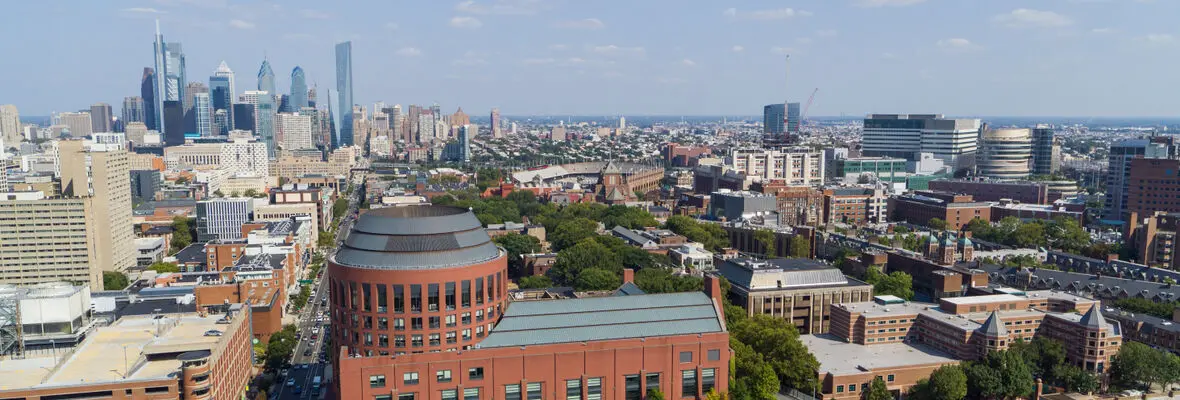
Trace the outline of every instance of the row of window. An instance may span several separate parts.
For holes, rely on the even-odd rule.
[[[681,391],[683,397],[695,397],[703,393],[708,393],[716,387],[716,368],[701,369],[699,377],[696,370],[681,370]],[[565,380],[565,400],[601,400],[603,396],[603,377],[592,377],[584,379],[573,379]],[[660,388],[661,373],[648,373],[642,376],[647,379],[645,385],[641,381],[641,375],[624,375],[625,400],[641,400],[647,393]],[[503,386],[504,400],[542,400],[544,395],[544,383],[537,382],[523,384],[508,384]],[[481,393],[479,388],[440,390],[442,400],[458,400],[459,391],[462,390],[463,400],[479,400]],[[386,376],[373,374],[370,378],[370,388],[384,388],[386,384]],[[403,385],[415,385],[419,383],[419,374],[415,372],[403,373]],[[436,373],[436,380],[441,383],[451,382],[451,370],[441,370]],[[470,380],[483,380],[483,368],[472,368],[468,370]],[[417,400],[417,392],[398,394],[398,400]],[[392,395],[376,395],[373,400],[392,400]],[[700,390],[698,393],[698,377],[700,382]],[[888,379],[892,382],[893,376]]]
[[[468,341],[472,340],[473,329],[464,329],[461,331],[450,331],[445,333],[446,341],[447,344],[453,344],[457,343],[460,332],[463,340]],[[428,338],[430,346],[438,346],[442,344],[442,333],[431,333],[425,337]],[[418,334],[410,335],[410,341],[411,347],[421,347],[424,345],[424,335]],[[393,338],[393,348],[406,348],[406,335],[395,335]],[[382,348],[389,347],[389,335],[383,334],[376,334],[377,346]],[[474,331],[475,337],[481,338],[485,336],[486,332],[490,332],[491,326],[490,323],[485,331],[485,326],[477,326]],[[366,346],[374,346],[374,335],[367,332],[363,334],[363,344]],[[357,332],[353,332],[354,336],[362,334]],[[347,331],[344,336],[347,338]],[[354,342],[358,339],[354,338]]]
[[[438,329],[442,327],[445,317],[445,327],[450,328],[457,326],[457,321],[461,320],[463,325],[470,325],[474,318],[474,322],[484,322],[485,316],[489,320],[494,320],[499,306],[477,310],[473,312],[464,312],[460,314],[451,314],[444,317],[434,316],[426,318],[414,317],[409,319],[411,330],[423,330],[427,322],[429,329]],[[374,329],[374,317],[351,314],[351,328]],[[390,319],[386,317],[375,317],[377,330],[390,330]],[[398,331],[406,330],[406,318],[393,318],[393,330]]]
[[[390,294],[392,294],[392,313],[405,313],[408,306],[409,312],[437,311],[441,309],[454,310],[460,306],[466,308],[473,304],[480,305],[495,302],[504,289],[505,280],[502,271],[488,276],[457,282],[406,285],[398,284],[390,285],[335,281],[336,301],[342,306],[346,304],[353,310],[383,313],[389,312]]]
[[[847,391],[851,393],[857,391],[857,384],[847,384]],[[845,385],[837,385],[835,388],[836,393],[845,393]],[[863,392],[868,390],[869,383],[861,383],[860,386],[860,390]],[[885,377],[886,382],[894,382],[896,377],[892,374],[889,374],[886,379]],[[881,378],[879,375],[875,378]]]

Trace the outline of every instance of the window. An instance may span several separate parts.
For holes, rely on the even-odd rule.
[[[395,343],[394,347],[397,348],[404,348],[406,345],[405,336],[403,335],[396,335],[395,338]]]
[[[709,368],[711,369],[701,369],[701,378],[702,384],[701,391],[704,393],[709,393],[710,390],[714,388],[716,383],[715,378],[716,369]]]
[[[453,331],[451,331],[446,333],[446,343],[451,344],[453,344],[457,342],[457,333]]]
[[[695,370],[684,370],[682,373],[682,397],[695,397],[698,395],[697,388],[697,379]]]
[[[439,288],[438,284],[428,284],[428,311],[439,311]]]
[[[405,393],[403,394],[399,394],[398,396],[398,400],[415,400],[416,398],[416,393]]]
[[[387,289],[385,285],[376,285],[377,293],[377,312],[382,313],[387,312],[387,305],[388,301],[387,296]]]
[[[384,375],[372,375],[369,377],[370,383],[370,388],[381,388],[385,387],[386,379]]]
[[[446,383],[451,382],[452,379],[451,370],[440,370],[436,372],[436,381],[439,383]]]
[[[587,382],[587,400],[602,400],[602,377],[597,377],[595,378],[588,378],[586,382]]]
[[[839,385],[837,386],[836,387],[836,393],[843,393],[844,391],[844,387],[843,385]]]
[[[371,312],[371,287],[369,283],[362,283],[362,295],[363,293],[362,302],[362,308],[364,312]]]
[[[537,383],[528,383],[526,387],[526,400],[542,400],[542,383]]]
[[[415,330],[419,330],[423,329],[423,320],[420,316],[415,318],[411,318],[411,329]]]
[[[566,394],[567,400],[581,400],[582,394],[582,383],[580,379],[574,379],[570,380],[566,380]]]
[[[450,390],[443,390],[440,392],[442,400],[457,400],[457,390],[452,389]]]
[[[403,374],[403,383],[407,385],[414,385],[419,383],[419,372],[408,372]]]
[[[519,384],[509,384],[505,386],[505,400],[521,400],[521,388]]]
[[[415,347],[422,347],[423,345],[423,336],[421,335],[412,335],[411,342],[412,340],[412,346]]]
[[[463,392],[463,400],[479,400],[480,394],[480,388],[466,388]]]
[[[483,337],[484,335],[484,328],[483,326],[480,326],[476,327],[476,336],[479,337]]]
[[[469,329],[465,329],[463,330],[462,331],[462,336],[463,340],[471,340],[472,336],[471,335],[471,330]]]
[[[378,317],[378,329],[381,330],[387,330],[388,328],[388,319],[385,317]]]
[[[679,362],[682,363],[691,363],[692,361],[692,353],[690,352],[680,352],[679,355]]]
[[[447,282],[445,285],[445,302],[447,310],[453,310],[456,308],[455,287],[455,282]]]
[[[849,392],[853,392],[857,391],[857,388],[855,384],[849,384],[848,386],[848,390]]]
[[[480,277],[475,279],[475,290],[476,304],[482,305],[484,302],[484,288],[483,284],[484,282],[484,278]]]
[[[372,346],[373,343],[371,334],[366,332],[365,334],[364,332],[364,344],[367,346]]]
[[[395,318],[394,321],[394,329],[397,330],[405,330],[405,319],[403,318]]]
[[[469,380],[482,380],[484,376],[484,369],[481,367],[476,367],[472,368],[469,368]]]
[[[456,326],[456,316],[454,315],[447,315],[445,318],[447,328],[448,327],[452,327]]]
[[[660,389],[660,381],[661,377],[660,373],[649,373],[645,375],[646,383],[646,387],[645,393],[656,389]]]
[[[410,287],[410,308],[412,312],[421,312],[422,308],[422,286],[418,284],[411,284]]]
[[[465,312],[461,314],[462,324],[467,325],[471,323],[471,313],[469,312]]]
[[[393,308],[395,313],[404,313],[404,285],[392,285],[394,297],[393,302]]]
[[[359,302],[358,295],[358,291],[357,286],[355,282],[349,282],[349,287],[350,303],[349,303],[352,310],[356,310]]]
[[[477,310],[475,313],[477,323],[478,322],[482,322],[484,319],[484,311],[482,310]]]
[[[440,317],[434,316],[428,318],[429,326],[429,328],[434,329],[438,329],[441,325],[441,321]]]
[[[388,335],[384,334],[379,334],[378,337],[378,345],[381,347],[388,347],[389,343],[389,340]]]
[[[895,378],[895,375],[891,374],[890,374],[888,375],[887,376],[887,382],[894,382]]]
[[[374,400],[392,400],[392,399],[391,395],[378,395],[374,397]]]
[[[707,360],[710,361],[719,361],[720,359],[720,350],[718,349],[707,350]]]
[[[488,275],[486,279],[487,287],[487,291],[486,293],[487,297],[487,301],[490,303],[494,301],[493,299],[495,290],[494,282],[493,282],[495,275]]]
[[[461,281],[461,292],[462,307],[470,307],[471,303],[471,281]]]
[[[364,316],[363,325],[365,330],[366,329],[372,329],[373,322],[373,318],[370,316]]]
[[[429,335],[429,345],[433,346],[437,346],[441,344],[441,335],[438,333],[434,333]]]
[[[641,383],[639,375],[624,375],[624,381],[625,395],[624,400],[642,400],[643,394],[641,390]]]

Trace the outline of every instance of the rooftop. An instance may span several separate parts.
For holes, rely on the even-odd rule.
[[[819,371],[837,376],[863,373],[900,367],[945,364],[956,364],[960,362],[948,354],[920,343],[901,343],[879,344],[868,346],[844,342],[834,335],[824,334],[822,335],[801,335],[800,340],[813,353],[820,364]]]
[[[735,286],[749,290],[771,290],[794,289],[810,287],[854,286],[867,284],[847,277],[839,269],[814,260],[798,258],[784,258],[764,260],[742,259],[725,260],[718,268],[719,272]]]
[[[457,207],[421,205],[394,207],[371,210],[360,215],[343,245],[333,257],[333,261],[342,265],[361,268],[406,270],[419,269],[436,269],[474,264],[488,261],[500,257],[501,251],[492,241],[480,222],[470,210]]]
[[[477,347],[488,348],[566,343],[720,332],[724,331],[721,316],[710,297],[700,291],[687,293],[647,294],[511,303],[501,320]]]

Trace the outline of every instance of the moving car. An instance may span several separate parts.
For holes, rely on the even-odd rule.
[[[286,386],[291,387],[295,385],[295,379],[293,378],[287,379]]]

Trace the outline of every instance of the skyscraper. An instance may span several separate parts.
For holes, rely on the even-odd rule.
[[[184,130],[184,111],[181,101],[163,101],[163,138],[164,146],[177,146],[185,143]]]
[[[184,92],[185,96],[182,103],[184,115],[184,126],[183,130],[185,134],[196,136],[200,136],[200,130],[198,126],[198,118],[200,111],[196,107],[196,98],[198,94],[205,94],[208,99],[209,90],[207,86],[200,82],[190,82],[186,87]],[[204,113],[211,117],[211,111]]]
[[[68,128],[71,137],[77,138],[90,136],[93,131],[92,119],[89,112],[66,112],[59,114],[60,123]]]
[[[233,129],[240,130],[245,130],[254,132],[256,128],[254,114],[254,104],[242,103],[236,103],[233,105],[234,111],[234,115],[232,123]]]
[[[782,103],[764,105],[763,136],[782,136],[785,132],[785,127],[784,123],[785,119],[784,104]]]
[[[290,96],[288,107],[293,111],[298,112],[304,107],[308,107],[308,89],[304,72],[301,67],[297,66],[291,71]]]
[[[18,147],[22,140],[21,126],[20,122],[18,108],[14,105],[6,104],[0,106],[0,138],[5,142],[5,146]]]
[[[800,131],[800,103],[794,102],[796,103],[787,103],[786,122],[786,131],[788,135],[797,135]]]
[[[272,159],[276,158],[275,149],[275,133],[274,118],[276,110],[276,106],[274,98],[272,94],[266,92],[262,92],[258,95],[255,110],[257,124],[255,134],[266,144],[267,148],[268,157]]]
[[[905,158],[910,161],[918,161],[918,153],[932,153],[935,158],[941,159],[958,170],[968,169],[974,166],[978,140],[982,124],[979,119],[946,119],[940,114],[871,114],[864,119],[862,134],[862,154],[867,157],[884,157]]]
[[[227,114],[227,120],[233,121],[233,105],[235,96],[234,77],[234,73],[223,60],[209,79],[209,87],[211,96],[212,107],[215,113],[219,110],[224,110]],[[221,131],[228,132],[228,128]]]
[[[1126,221],[1128,216],[1128,202],[1129,185],[1132,180],[1130,173],[1132,160],[1137,158],[1154,159],[1172,158],[1177,150],[1176,144],[1170,138],[1162,137],[1156,137],[1149,139],[1139,139],[1123,140],[1111,144],[1108,157],[1108,171],[1106,175],[1105,195],[1103,203],[1105,218],[1111,220]]]
[[[392,136],[391,141],[404,140],[407,144],[412,142],[406,134],[406,130],[404,128],[404,116],[400,104],[396,104],[389,110],[390,117],[389,121],[391,128]]]
[[[134,122],[144,122],[146,117],[145,110],[145,104],[144,99],[138,96],[130,96],[124,98],[122,112],[122,121],[124,125]]]
[[[265,91],[269,93],[273,96],[277,93],[275,89],[274,73],[268,60],[264,59],[259,70],[258,75],[257,90],[261,91]]]
[[[278,113],[275,119],[275,126],[277,127],[278,135],[281,139],[282,148],[287,151],[296,150],[314,149],[312,135],[312,116],[308,114],[294,113]]]
[[[502,137],[502,123],[500,115],[500,112],[498,108],[494,108],[491,110],[490,119],[491,131],[493,138],[498,138]]]
[[[176,42],[169,42],[166,46],[166,81],[165,94],[168,100],[183,100],[185,93],[186,77],[185,56],[180,43]]]
[[[466,163],[470,161],[470,141],[472,125],[466,124],[459,127],[458,132],[459,156],[459,161]]]
[[[230,129],[231,123],[227,110],[222,109],[220,110],[215,110],[213,114],[213,135],[218,136],[223,136],[227,135]]]
[[[159,22],[157,19],[154,47],[154,71],[150,71],[146,67],[144,73],[144,80],[148,79],[149,72],[151,73],[152,96],[153,112],[155,116],[152,120],[153,124],[148,124],[149,129],[155,129],[162,132],[166,130],[164,126],[163,103],[166,99],[164,87],[166,79],[164,78],[167,64],[165,55],[167,46],[159,29]],[[143,91],[145,83],[141,85],[141,92]],[[148,96],[143,96],[145,100],[149,98]]]
[[[144,118],[142,121],[148,129],[155,130],[159,130],[159,119],[157,99],[155,85],[155,74],[153,69],[145,66],[141,80],[141,95],[144,105]]]
[[[90,243],[95,249],[95,260],[98,268],[104,271],[125,270],[136,265],[132,216],[132,206],[128,155],[121,145],[86,144],[82,141],[61,141],[58,148],[61,161],[61,192],[64,196],[89,198],[93,202],[95,213],[93,220],[95,224]]]
[[[94,104],[90,107],[91,121],[91,131],[95,133],[106,133],[113,132],[113,120],[112,122],[113,113],[112,108],[109,104],[100,102]]]
[[[337,44],[335,48],[336,58],[336,78],[339,102],[338,112],[340,120],[338,125],[339,133],[333,137],[332,149],[353,145],[354,141],[353,134],[353,115],[351,111],[354,103],[353,96],[351,42],[347,41]]]
[[[979,145],[978,173],[982,176],[995,179],[1010,180],[1028,178],[1030,171],[1030,163],[1032,156],[1032,146],[1029,129],[1025,128],[1015,129],[988,129],[980,136]]]
[[[1055,173],[1059,170],[1059,164],[1060,148],[1056,141],[1054,129],[1047,125],[1038,125],[1032,132],[1032,142],[1033,174],[1042,175],[1051,175]]]
[[[214,136],[212,120],[212,108],[209,93],[205,92],[192,94],[193,100],[193,108],[191,112],[194,116],[196,132],[200,137],[210,137]]]

